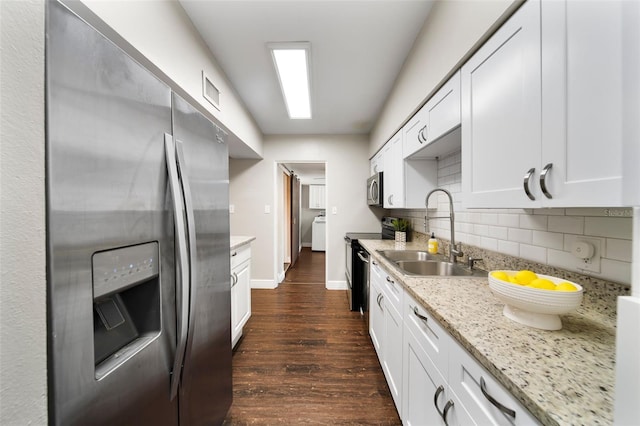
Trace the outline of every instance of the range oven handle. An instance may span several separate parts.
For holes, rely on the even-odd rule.
[[[357,253],[357,255],[363,262],[368,264],[369,263],[368,259],[367,259],[363,256],[361,251]]]
[[[185,215],[182,191],[179,181],[175,147],[172,136],[165,133],[165,146],[166,162],[173,207],[175,231],[176,235],[175,239],[177,259],[176,257],[176,265],[179,272],[176,277],[176,296],[178,309],[176,330],[177,334],[177,342],[175,356],[171,375],[170,394],[170,401],[177,396],[178,387],[181,377],[188,330],[188,311],[190,271],[188,264],[187,242],[185,224]]]

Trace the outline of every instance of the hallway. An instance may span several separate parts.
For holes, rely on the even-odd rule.
[[[275,290],[252,289],[252,316],[244,329],[244,336],[237,346],[233,356],[234,401],[225,421],[226,425],[323,424],[400,425],[399,419],[363,319],[359,313],[349,311],[345,291],[326,290],[324,285],[324,252],[314,252],[304,249],[296,266],[289,271],[283,283]]]

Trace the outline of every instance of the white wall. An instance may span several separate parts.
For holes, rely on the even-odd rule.
[[[252,286],[275,287],[277,274],[275,268],[276,236],[274,215],[282,214],[277,209],[275,179],[277,162],[326,162],[327,218],[327,247],[326,258],[328,287],[345,284],[344,271],[344,236],[346,232],[380,232],[379,217],[366,203],[366,180],[369,176],[369,165],[367,160],[368,144],[367,137],[362,135],[330,135],[290,136],[265,136],[262,161],[246,160],[230,160],[230,202],[235,208],[235,213],[230,215],[232,234],[257,236],[252,247]],[[271,207],[271,214],[264,214],[266,204]],[[334,206],[338,214],[331,214]]]
[[[203,107],[231,132],[230,151],[231,156],[250,158],[259,158],[262,152],[262,135],[260,130],[235,91],[177,0],[144,1],[104,0],[83,0],[81,2],[136,49],[144,58],[126,48],[127,52],[146,66],[145,59],[157,67],[170,79]],[[202,69],[221,92],[220,100],[221,110],[214,108],[202,95]],[[111,37],[106,28],[99,28]],[[73,7],[79,11],[83,9],[77,5]],[[86,14],[81,15],[94,23]]]
[[[395,84],[371,133],[370,158],[402,126],[437,89],[466,59],[471,51],[512,12],[521,0],[460,0],[458,1],[436,1],[431,10],[397,79]]]
[[[46,327],[46,286],[44,176],[44,15],[45,1],[0,1],[0,91],[1,95],[0,150],[0,425],[47,424]]]
[[[501,209],[461,209],[461,156],[459,150],[438,160],[438,186],[450,191],[454,201],[456,241],[540,263],[578,272],[595,277],[627,284],[631,283],[632,247],[632,209],[612,209],[618,216],[607,216],[605,208]],[[577,236],[600,239],[602,256],[600,273],[581,272],[577,268],[579,262],[570,252],[571,243]],[[423,233],[425,209],[415,210],[393,210],[392,215],[411,218],[412,228]],[[450,228],[448,219],[429,220],[429,233],[433,230],[438,238],[450,240]],[[436,192],[433,197],[437,197],[437,210],[429,210],[429,216],[448,216],[448,199]]]

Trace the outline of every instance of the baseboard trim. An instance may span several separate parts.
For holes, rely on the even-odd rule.
[[[326,286],[327,290],[347,290],[348,288],[346,280],[336,280],[334,281],[327,281]]]
[[[280,283],[284,281],[285,277],[285,271],[278,272],[277,283]]]
[[[275,280],[262,280],[252,279],[251,282],[251,288],[254,289],[274,289],[278,287],[278,284],[273,281]]]
[[[303,242],[301,246],[304,247],[312,247],[312,243]]]

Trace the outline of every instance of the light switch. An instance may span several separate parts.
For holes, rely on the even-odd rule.
[[[333,215],[336,215],[337,213],[337,207],[335,206],[333,206],[331,211]]]
[[[229,212],[230,214],[235,213],[235,205],[231,204],[229,206]]]
[[[265,205],[264,209],[264,213],[266,214],[270,214],[271,213],[271,209],[270,205]]]

